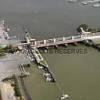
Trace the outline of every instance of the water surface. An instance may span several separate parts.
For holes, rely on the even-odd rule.
[[[5,19],[11,29],[10,35],[16,35],[20,38],[21,38],[25,35],[23,32],[23,28],[27,28],[31,33],[33,37],[33,38],[40,39],[55,37],[66,35],[76,34],[76,29],[80,24],[85,23],[91,26],[92,27],[100,27],[100,21],[99,23],[100,17],[100,8],[96,8],[96,9],[86,6],[81,5],[78,3],[72,4],[65,1],[67,0],[0,0],[0,19]],[[55,75],[63,91],[69,94],[73,100],[99,100],[100,98],[99,94],[100,92],[100,68],[99,64],[100,65],[99,61],[100,53],[93,49],[89,48],[86,49],[88,49],[88,53],[84,55],[76,54],[65,55],[49,54],[44,54],[44,56]],[[31,67],[33,68],[29,69],[32,73],[30,77],[27,77],[26,82],[27,87],[33,99],[38,100],[59,100],[60,94],[61,94],[57,88],[55,84],[49,84],[44,81],[41,75],[36,67]]]
[[[49,53],[43,54],[44,57],[47,61],[53,73],[57,80],[57,83],[58,85],[50,83],[46,83],[43,77],[41,72],[37,69],[37,67],[33,65],[29,71],[31,72],[31,76],[25,79],[27,88],[33,99],[35,98],[37,100],[59,100],[60,97],[62,92],[70,95],[70,99],[73,100],[98,100],[100,97],[99,92],[100,94],[100,85],[99,87],[100,81],[100,66],[99,68],[100,62],[99,63],[100,52],[90,47],[80,46],[76,47],[74,46],[70,46],[66,49],[86,49],[87,51],[87,53],[83,54],[71,53],[73,54],[61,54]],[[60,87],[60,89],[59,90],[58,84]]]
[[[77,26],[83,23],[85,23],[91,26],[92,27],[100,27],[99,18],[100,18],[100,14],[99,12],[100,8],[93,8],[86,6],[84,6],[79,3],[72,4],[67,2],[66,0],[1,0],[0,3],[0,15],[1,19],[5,19],[8,23],[8,24],[11,28],[11,34],[15,34],[19,36],[20,37],[26,35],[24,34],[23,33],[23,27],[25,27],[29,29],[29,30],[32,34],[34,38],[38,39],[54,37],[66,35],[75,34],[75,33]]]

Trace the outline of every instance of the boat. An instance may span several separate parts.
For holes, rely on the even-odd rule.
[[[43,66],[38,66],[39,69],[43,69]]]
[[[47,77],[46,80],[47,82],[51,82],[53,80],[49,77]]]
[[[47,72],[43,73],[43,75],[45,78],[47,82],[56,82],[51,73],[50,72]]]
[[[43,73],[43,75],[45,78],[47,82],[51,82],[52,81],[52,77],[50,73]]]
[[[73,3],[77,2],[77,0],[69,0],[66,2]]]
[[[88,3],[86,2],[80,2],[84,5],[88,5]]]
[[[94,4],[91,6],[95,8],[100,7],[100,4],[96,3],[98,4]]]
[[[61,96],[61,100],[64,100],[69,98],[69,95],[68,94],[64,94]]]
[[[90,0],[86,2],[90,3],[96,3],[100,2],[100,0]]]
[[[43,73],[44,76],[49,77],[52,75],[49,73]]]

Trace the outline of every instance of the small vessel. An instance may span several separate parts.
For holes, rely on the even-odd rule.
[[[52,81],[52,77],[50,73],[43,73],[44,78],[45,76],[46,81],[51,82]]]
[[[43,69],[43,66],[38,66],[39,69]]]
[[[94,8],[100,7],[100,4],[96,3],[98,4],[93,4],[92,7],[96,7]]]
[[[46,80],[47,82],[51,82],[53,80],[49,77],[47,77]]]
[[[97,3],[100,2],[100,0],[91,0],[87,2],[93,3]]]
[[[43,73],[44,76],[49,77],[52,75],[49,73]]]
[[[88,5],[88,3],[86,2],[80,2],[84,5]]]
[[[68,0],[69,3],[73,3],[77,2],[77,0]]]
[[[83,5],[87,5],[92,3],[96,3],[100,2],[100,0],[89,0],[81,2]]]
[[[56,82],[51,73],[50,72],[47,72],[43,73],[43,75],[45,78],[47,82]]]
[[[61,96],[61,100],[64,100],[69,98],[69,95],[68,94],[64,94]]]

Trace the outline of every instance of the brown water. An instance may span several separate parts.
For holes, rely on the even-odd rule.
[[[0,19],[5,19],[10,27],[11,29],[11,34],[14,35],[16,34],[17,36],[21,37],[25,35],[24,33],[23,35],[23,27],[28,29],[32,34],[34,38],[38,39],[55,37],[67,35],[74,34],[76,33],[76,29],[80,24],[85,23],[92,27],[96,27],[99,28],[100,26],[100,21],[99,23],[100,15],[100,8],[93,8],[89,6],[83,6],[82,4],[78,3],[72,4],[67,2],[67,0],[0,0]],[[80,1],[82,0],[78,0]]]
[[[52,71],[53,71],[59,85],[60,85],[61,90],[60,92],[58,88],[55,84],[46,83],[42,76],[40,72],[36,67],[36,66],[31,67],[30,72],[32,73],[31,76],[26,79],[26,83],[28,90],[30,93],[33,99],[38,100],[59,100],[59,98],[61,95],[61,91],[62,91],[70,95],[71,100],[99,100],[100,98],[100,94],[99,96],[100,90],[100,62],[99,60],[100,56],[100,52],[90,47],[80,46],[74,47],[76,46],[70,46],[66,49],[86,49],[88,53],[84,54],[75,54],[77,53],[69,54],[43,54],[44,57],[47,61]]]
[[[71,4],[66,2],[66,0],[0,0],[0,19],[5,19],[7,22],[8,26],[10,26],[11,30],[10,34],[12,35],[16,35],[21,38],[25,35],[23,32],[23,27],[25,27],[29,29],[29,31],[31,31],[33,38],[39,39],[57,37],[67,35],[75,34],[76,29],[80,24],[85,23],[91,26],[92,27],[100,27],[100,8],[92,8],[88,6],[84,6],[79,4],[80,3]],[[64,54],[66,55],[58,54],[43,54],[52,70],[55,74],[56,77],[58,81],[61,86],[62,90],[70,95],[71,99],[76,100],[100,100],[100,95],[99,97],[100,89],[100,68],[99,64],[100,53],[95,50],[91,48],[87,48],[89,53],[85,54]],[[27,87],[33,99],[34,100],[59,100],[60,94],[61,94],[55,84],[50,84],[46,83],[39,72],[37,68],[33,66],[30,70],[32,74],[28,78],[27,76],[26,83]],[[78,48],[80,47],[75,47]]]

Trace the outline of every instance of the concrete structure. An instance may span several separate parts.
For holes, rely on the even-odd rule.
[[[98,33],[94,33],[88,34],[80,35],[65,37],[63,37],[50,39],[45,40],[47,39],[38,41],[37,42],[34,38],[33,42],[32,39],[27,38],[26,41],[26,43],[21,43],[17,45],[25,45],[29,44],[32,45],[30,46],[34,48],[47,47],[57,45],[65,44],[77,42],[90,39],[90,40],[99,39],[100,39],[100,32],[96,32]]]

